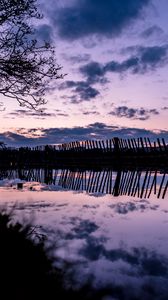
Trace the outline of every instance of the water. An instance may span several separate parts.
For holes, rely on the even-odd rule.
[[[168,174],[162,171],[121,171],[115,172],[111,170],[97,171],[51,170],[0,170],[0,205],[9,209],[15,205],[15,217],[20,219],[31,218],[47,235],[48,240],[55,244],[55,256],[59,258],[59,265],[66,261],[71,265],[69,273],[74,286],[80,286],[86,283],[88,279],[92,282],[93,287],[112,287],[126,293],[128,298],[137,296],[141,299],[167,299],[168,289],[168,192],[167,188]],[[19,181],[23,183],[23,189],[17,189]]]

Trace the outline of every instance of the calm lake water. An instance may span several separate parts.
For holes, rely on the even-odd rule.
[[[168,173],[159,171],[124,171],[114,172],[110,170],[100,171],[47,170],[1,170],[0,175],[0,206],[10,209],[15,205],[15,217],[22,220],[26,218],[31,219],[36,226],[41,226],[49,241],[55,244],[55,256],[59,258],[60,266],[64,261],[71,264],[70,270],[71,284],[78,286],[85,284],[89,278],[94,288],[112,286],[119,289],[129,297],[136,299],[168,299],[168,179]],[[118,295],[114,298],[110,296],[105,299],[120,299]],[[23,188],[19,189],[18,183],[23,183]]]

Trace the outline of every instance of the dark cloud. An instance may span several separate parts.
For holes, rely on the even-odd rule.
[[[34,141],[35,141],[34,138],[30,138],[25,136],[25,135],[20,134],[8,131],[7,132],[1,133],[0,136],[0,140],[2,141],[9,146],[17,146],[15,147],[20,146],[33,145]]]
[[[160,113],[155,109],[149,109],[139,108],[141,109],[134,108],[130,108],[126,106],[120,106],[115,108],[113,108],[115,109],[108,114],[122,118],[123,117],[131,119],[141,120],[143,121],[149,119],[151,115],[157,115]]]
[[[139,50],[141,66],[138,66],[138,72],[145,71],[151,68],[154,69],[159,66],[164,64],[167,60],[167,52],[168,48],[167,44],[162,46],[145,47],[140,49]]]
[[[80,73],[86,78],[86,81],[66,81],[59,86],[60,90],[71,89],[73,94],[69,98],[72,103],[79,103],[82,101],[88,101],[95,98],[100,94],[97,88],[93,87],[93,85],[98,83],[103,85],[108,82],[106,75],[108,73],[113,73],[124,74],[129,71],[134,74],[143,74],[149,71],[152,71],[166,64],[168,58],[167,54],[168,48],[167,44],[162,46],[144,47],[136,46],[126,51],[134,51],[131,57],[121,62],[115,61],[111,61],[104,64],[92,61],[84,65],[79,68]],[[133,110],[130,110],[126,113],[135,114]],[[144,113],[142,110],[138,112],[140,115]],[[145,119],[142,115],[140,119]]]
[[[24,116],[36,117],[37,118],[51,117],[55,117],[56,115],[55,113],[51,113],[46,111],[46,109],[35,111],[29,110],[19,109],[17,110],[16,110],[10,113],[9,115],[11,116],[22,117],[24,118]]]
[[[91,86],[87,81],[65,81],[64,83],[60,85],[59,89],[61,90],[68,89],[70,88],[74,94],[75,95],[71,97],[73,98],[70,98],[72,103],[78,103],[82,101],[88,101],[91,99],[95,98],[99,95],[99,91]]]
[[[0,133],[0,141],[4,142],[9,146],[29,146],[49,144],[65,143],[70,141],[83,140],[93,139],[93,135],[95,139],[109,139],[117,135],[120,138],[129,138],[148,137],[152,140],[156,140],[156,138],[165,138],[166,141],[168,141],[168,131],[162,130],[156,133],[151,130],[142,129],[134,128],[129,128],[119,127],[97,122],[84,127],[76,126],[77,127],[68,128],[64,127],[60,128],[54,128],[42,129],[44,128],[36,129],[35,128],[29,129],[21,129],[14,132],[8,132]],[[39,137],[39,131],[42,132]]]
[[[88,54],[80,54],[71,56],[66,54],[63,54],[62,56],[65,60],[69,61],[73,64],[78,63],[82,63],[86,62],[90,60],[90,55]]]
[[[109,0],[104,1],[100,0],[84,0],[80,1],[76,1],[71,5],[65,6],[61,8],[50,11],[49,15],[54,25],[58,27],[58,32],[61,37],[69,40],[73,40],[92,35],[100,35],[108,37],[117,36],[133,21],[137,19],[140,15],[144,7],[148,5],[150,0]]]
[[[96,111],[83,111],[83,114],[86,115],[100,115],[100,113]]]
[[[11,116],[16,117],[24,118],[25,116],[29,117],[33,117],[37,119],[45,119],[50,117],[54,117],[59,116],[66,117],[70,116],[66,113],[59,111],[61,110],[56,110],[55,109],[56,113],[52,113],[47,111],[46,109],[35,111],[29,110],[20,109],[16,110],[8,114],[11,118]]]
[[[79,224],[75,224],[77,225],[73,228],[72,227],[71,233],[69,233],[66,237],[66,238],[71,239],[81,239],[89,237],[87,236],[89,235],[96,231],[99,227],[93,222],[92,222],[89,220],[80,220]]]
[[[36,35],[38,39],[38,41],[44,42],[48,42],[48,43],[52,42],[53,36],[53,30],[51,26],[47,24],[43,24],[41,25],[37,27],[36,28],[35,36]]]
[[[97,62],[91,62],[79,68],[80,72],[82,73],[84,77],[86,77],[88,82],[92,84],[95,83],[106,83],[106,79],[104,78],[105,72],[106,74],[105,70],[101,64]]]
[[[104,66],[100,63],[92,61],[85,65],[79,68],[80,71],[83,76],[89,81],[91,80],[91,82],[96,82],[97,79],[98,83],[102,78],[104,78],[105,73],[104,68]]]
[[[65,81],[64,83],[60,84],[59,88],[60,90],[71,89],[73,95],[68,97],[72,103],[77,104],[75,103],[79,103],[83,101],[88,101],[97,97],[100,93],[97,88],[96,88],[92,86],[96,83],[104,84],[108,82],[106,78],[104,77],[104,73],[105,73],[100,64],[96,62],[91,62],[79,68],[80,72],[88,79],[85,81]]]
[[[157,205],[150,205],[150,202],[146,200],[142,200],[135,202],[131,202],[129,201],[125,203],[123,202],[117,202],[119,203],[109,205],[109,207],[115,211],[116,213],[125,215],[131,212],[140,211],[142,212],[146,210],[157,210],[159,206]]]
[[[152,36],[159,36],[165,32],[159,27],[160,26],[154,25],[150,27],[142,32],[141,35],[143,38],[148,38]]]
[[[155,251],[150,251],[144,248],[133,248],[129,250],[122,248],[107,250],[102,243],[99,242],[96,238],[92,237],[88,237],[86,245],[79,251],[81,255],[85,256],[88,259],[94,261],[100,259],[103,255],[107,259],[112,262],[116,262],[121,260],[126,263],[130,265],[132,268],[136,268],[136,274],[140,276],[154,276],[158,277],[160,276],[168,278],[167,258],[154,252]]]
[[[120,49],[119,53],[122,55],[135,54],[137,54],[138,50],[141,49],[141,46],[137,45],[131,45],[133,46],[128,46]]]
[[[130,51],[134,51],[137,52],[127,59],[121,62],[116,61],[112,61],[105,63],[107,64],[103,64],[96,62],[90,62],[79,69],[81,73],[88,81],[92,83],[97,82],[103,82],[103,80],[106,80],[105,76],[108,72],[112,73],[116,73],[123,74],[129,71],[134,74],[143,74],[149,71],[153,71],[158,68],[165,65],[168,60],[168,45],[161,45],[163,46],[141,47],[134,47],[136,48],[131,47]]]

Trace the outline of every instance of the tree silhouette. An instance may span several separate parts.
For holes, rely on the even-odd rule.
[[[61,66],[57,64],[55,57],[55,52],[53,47],[48,42],[41,45],[38,42],[35,38],[35,30],[32,25],[34,21],[41,19],[42,15],[38,11],[36,4],[36,0],[0,0],[0,94],[11,98],[15,98],[19,102],[20,106],[36,109],[41,105],[46,103],[44,96],[46,91],[49,87],[51,80],[63,78],[63,74],[60,74]]]

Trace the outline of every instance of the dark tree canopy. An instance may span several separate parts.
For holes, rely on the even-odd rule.
[[[34,37],[35,30],[34,30],[32,25],[35,19],[40,19],[42,18],[37,9],[36,0],[0,0],[0,94],[11,98],[15,98],[19,102],[20,106],[36,109],[42,104],[47,103],[44,99],[45,92],[49,87],[50,81],[56,79],[64,77],[60,73],[61,67],[56,63],[54,49],[47,43],[41,46]]]

